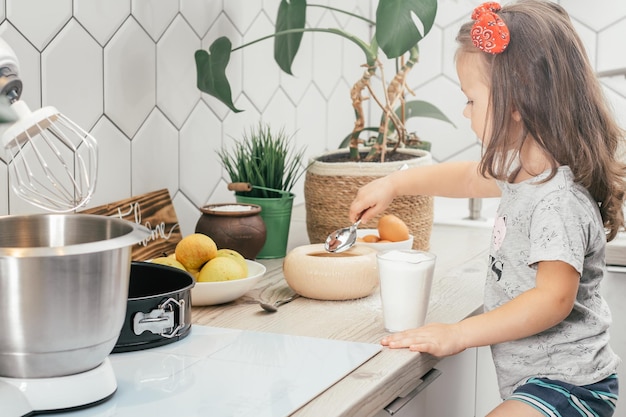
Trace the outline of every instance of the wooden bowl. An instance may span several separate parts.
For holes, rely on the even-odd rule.
[[[298,247],[289,252],[283,261],[283,270],[286,281],[293,290],[304,297],[322,300],[345,300],[361,298],[370,295],[376,288],[379,282],[376,256],[377,250],[364,246],[356,245],[347,251],[337,254],[326,252],[323,244],[313,244]]]

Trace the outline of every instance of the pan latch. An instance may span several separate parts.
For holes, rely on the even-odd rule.
[[[133,332],[137,335],[141,335],[144,331],[148,331],[154,334],[158,334],[166,338],[172,338],[178,336],[179,332],[185,327],[185,299],[177,300],[169,298],[155,309],[147,313],[137,312],[133,318]],[[177,324],[175,318],[175,307],[178,311],[179,323]]]

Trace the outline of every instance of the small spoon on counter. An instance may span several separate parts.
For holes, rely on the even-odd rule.
[[[349,249],[354,245],[357,239],[357,229],[361,221],[360,217],[354,224],[349,227],[342,228],[335,231],[328,235],[324,245],[326,251],[333,253],[340,253]]]
[[[279,300],[271,304],[269,303],[261,302],[259,303],[262,309],[268,312],[272,313],[277,311],[279,306],[283,305],[290,302],[299,297],[299,294],[295,294],[287,298]]]

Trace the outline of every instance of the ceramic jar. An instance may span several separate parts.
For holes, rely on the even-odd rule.
[[[213,204],[204,206],[200,209],[202,214],[196,225],[195,232],[204,234],[212,238],[219,249],[231,249],[237,251],[247,259],[255,259],[263,247],[266,239],[266,227],[261,215],[261,207],[253,204],[233,203]]]

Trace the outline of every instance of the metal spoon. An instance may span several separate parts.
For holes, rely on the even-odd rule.
[[[354,224],[349,227],[342,228],[335,231],[328,235],[324,247],[327,252],[336,253],[340,253],[349,249],[355,244],[357,237],[357,229],[361,221],[360,217]]]
[[[299,294],[295,294],[287,298],[283,299],[277,301],[272,304],[263,302],[259,302],[262,309],[268,312],[276,312],[279,306],[283,305],[290,302],[299,297]]]
[[[357,229],[361,221],[361,217],[363,213],[361,213],[355,223],[349,227],[339,229],[328,235],[324,245],[326,251],[333,253],[340,253],[349,249],[356,243],[357,237]],[[405,162],[399,169],[400,171],[408,169],[409,167]]]

